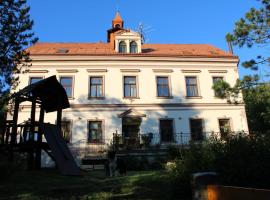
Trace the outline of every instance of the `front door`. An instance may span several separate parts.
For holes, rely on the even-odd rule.
[[[161,120],[160,121],[160,132],[161,142],[173,142],[173,120],[167,119],[163,119]]]
[[[140,140],[139,135],[141,120],[142,122],[141,118],[137,117],[126,117],[122,118],[122,132],[124,139],[125,144],[131,146],[135,146],[139,145]]]
[[[202,119],[190,119],[190,123],[191,139],[194,141],[199,141],[203,140],[203,132]]]

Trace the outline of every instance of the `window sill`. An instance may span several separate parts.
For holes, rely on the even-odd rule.
[[[68,97],[69,100],[74,100],[76,98],[72,97]]]
[[[87,142],[88,145],[105,145],[105,142]]]
[[[160,144],[163,145],[175,145],[176,143],[176,141],[161,141]]]
[[[156,96],[157,99],[173,99],[175,97],[171,96]]]
[[[104,100],[106,98],[104,97],[88,97],[88,100]]]
[[[202,96],[186,96],[186,99],[202,99]]]
[[[140,99],[140,97],[123,97],[123,99]]]

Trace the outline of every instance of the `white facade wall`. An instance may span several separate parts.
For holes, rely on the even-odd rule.
[[[122,131],[122,119],[117,116],[131,108],[147,116],[142,119],[140,133],[146,133],[151,132],[159,136],[159,119],[169,118],[174,120],[174,133],[190,133],[189,118],[199,118],[203,119],[203,128],[205,132],[219,132],[218,118],[229,118],[231,125],[232,131],[248,131],[244,104],[237,105],[229,104],[224,100],[215,97],[212,88],[213,83],[212,76],[221,76],[229,83],[233,85],[238,77],[238,73],[237,68],[238,60],[231,58],[173,58],[151,57],[119,57],[61,56],[35,56],[29,73],[20,75],[20,84],[18,89],[22,89],[29,84],[29,77],[37,77],[41,76],[45,78],[54,75],[58,77],[63,76],[72,76],[74,79],[74,98],[70,99],[71,108],[67,109],[63,111],[63,118],[72,121],[72,144],[87,139],[87,120],[103,120],[104,124],[103,135],[104,139],[111,139],[113,133]],[[105,99],[89,99],[88,97],[90,76],[104,76]],[[138,97],[132,100],[123,98],[123,77],[127,75],[130,76],[137,76],[138,84]],[[170,81],[172,98],[157,98],[157,91],[156,76],[169,76]],[[200,98],[186,98],[185,76],[196,76],[198,81]],[[19,113],[19,122],[22,122],[30,117],[30,109],[26,102]],[[56,117],[56,113],[49,113],[45,115],[45,122],[55,123]]]

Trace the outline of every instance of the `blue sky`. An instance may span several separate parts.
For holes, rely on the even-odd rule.
[[[258,2],[254,0],[75,0],[27,0],[31,8],[30,14],[35,23],[33,28],[41,42],[91,42],[106,41],[106,30],[111,27],[111,21],[118,9],[125,22],[125,27],[136,30],[140,22],[143,23],[146,29],[146,37],[148,43],[191,43],[212,44],[224,50],[228,50],[225,35],[233,30],[235,22],[247,12],[251,7],[258,6]],[[248,49],[239,49],[234,47],[235,54],[239,56],[241,61],[251,58],[255,54],[256,56],[256,50]],[[243,69],[240,65],[239,70],[241,76],[251,73],[250,70]]]

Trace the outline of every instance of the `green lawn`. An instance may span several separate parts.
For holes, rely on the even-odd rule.
[[[0,199],[64,199],[90,199],[137,199],[135,200],[144,199],[161,199],[159,200],[188,199],[181,196],[181,190],[180,185],[178,188],[176,181],[172,180],[168,174],[164,171],[146,171],[128,172],[127,176],[110,178],[104,175],[104,171],[91,171],[86,173],[81,177],[68,177],[59,175],[57,171],[51,170],[44,170],[42,171],[38,171],[28,172],[24,171],[18,172],[6,182],[0,181]]]

